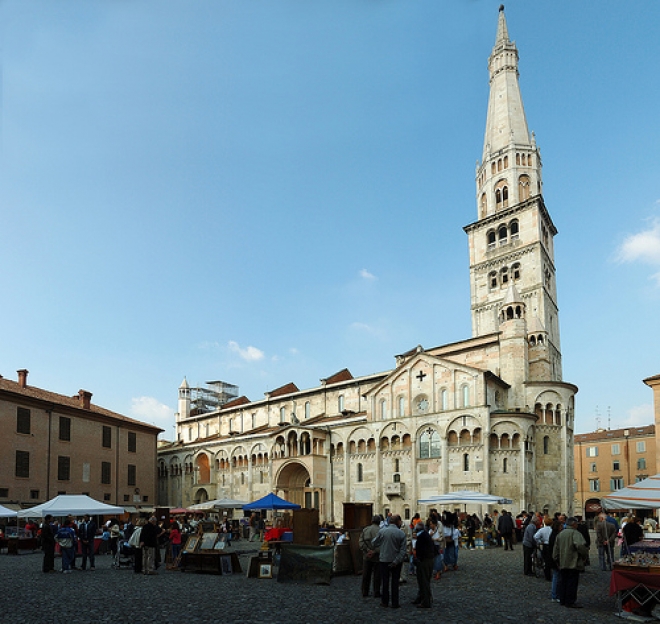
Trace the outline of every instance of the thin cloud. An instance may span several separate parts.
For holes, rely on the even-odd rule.
[[[131,399],[131,409],[130,407],[131,416],[139,420],[149,422],[162,423],[172,418],[174,414],[174,410],[152,397],[143,396],[137,397]]]
[[[378,329],[368,324],[360,322],[354,322],[350,324],[350,328],[356,331],[364,332],[366,333],[375,335],[379,333]]]
[[[619,262],[624,263],[640,262],[660,269],[660,218],[655,218],[651,220],[648,228],[635,234],[628,235],[624,240],[617,251],[616,257]],[[651,275],[660,287],[660,272]]]
[[[377,279],[375,275],[374,275],[365,268],[364,268],[360,270],[359,274],[363,279],[370,280],[375,280]]]
[[[237,353],[243,360],[251,362],[258,361],[262,360],[265,356],[264,352],[257,348],[253,346],[249,346],[245,348],[241,348],[237,342],[233,341],[229,341],[228,346],[231,351]]]
[[[633,427],[640,426],[646,426],[654,423],[654,414],[653,405],[649,404],[642,404],[644,405],[634,406],[627,410],[627,416],[622,426],[629,426]]]

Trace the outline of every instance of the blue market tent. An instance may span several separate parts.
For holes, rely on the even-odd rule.
[[[262,498],[252,502],[243,506],[243,510],[276,510],[297,509],[301,509],[300,505],[287,501],[279,497],[273,493],[270,493]]]

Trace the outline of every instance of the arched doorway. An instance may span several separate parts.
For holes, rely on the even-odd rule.
[[[321,500],[321,490],[311,484],[310,476],[306,467],[302,464],[298,462],[290,462],[285,465],[279,473],[276,486],[278,491],[282,491],[284,498],[289,501],[300,505],[304,508],[314,508],[320,510]]]
[[[203,503],[209,500],[208,494],[206,490],[203,488],[199,488],[195,494],[195,504]]]

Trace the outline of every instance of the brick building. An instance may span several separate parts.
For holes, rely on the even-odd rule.
[[[600,429],[591,433],[574,435],[574,460],[576,489],[573,507],[575,512],[589,518],[595,516],[600,510],[600,497],[656,474],[656,425],[610,430]]]
[[[0,504],[12,503],[25,507],[44,502],[59,494],[86,494],[97,500],[123,506],[150,505],[155,504],[157,436],[162,429],[134,420],[91,403],[92,393],[82,390],[70,397],[28,385],[28,370],[18,370],[18,382],[0,378]]]

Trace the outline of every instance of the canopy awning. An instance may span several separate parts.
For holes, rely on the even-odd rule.
[[[79,516],[86,514],[95,515],[103,515],[124,514],[124,508],[103,503],[85,495],[59,495],[51,500],[31,508],[25,509],[18,512],[18,517],[23,518],[27,517],[31,518],[44,517],[49,514],[55,517],[63,517],[68,515]]]
[[[500,505],[505,504],[509,505],[513,503],[512,499],[501,496],[467,490],[463,490],[417,500],[419,504],[436,504],[440,505],[453,503],[462,504],[492,505],[496,504]]]
[[[261,498],[248,504],[243,505],[243,510],[254,510],[301,509],[300,505],[287,501],[279,497],[273,493],[271,493]]]
[[[660,508],[660,474],[658,474],[623,488],[601,498],[601,503],[604,508],[609,509],[633,509],[637,508],[648,509],[653,509]]]

